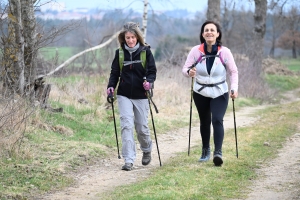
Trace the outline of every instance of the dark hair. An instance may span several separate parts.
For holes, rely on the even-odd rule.
[[[216,40],[218,46],[221,46],[222,44],[221,40],[222,38],[222,33],[221,28],[219,24],[211,20],[208,20],[204,22],[201,28],[200,37],[200,42],[203,43],[205,42],[205,40],[203,36],[202,35],[203,31],[204,33],[204,27],[208,24],[214,24],[216,26],[217,30],[218,33],[219,31],[219,35]]]
[[[123,28],[119,34],[118,37],[119,45],[122,46],[125,42],[125,33],[130,32],[136,36],[137,37],[137,41],[143,46],[146,46],[143,36],[143,35],[139,27],[139,24],[134,22],[127,22],[123,27]]]

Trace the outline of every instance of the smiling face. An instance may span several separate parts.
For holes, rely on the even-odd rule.
[[[137,43],[137,38],[134,34],[130,32],[126,32],[125,35],[125,39],[127,46],[131,48],[135,46]]]
[[[217,32],[217,27],[213,24],[210,23],[210,24],[205,25],[202,35],[206,42],[206,43],[211,45],[215,44],[217,39],[219,35],[219,32]]]

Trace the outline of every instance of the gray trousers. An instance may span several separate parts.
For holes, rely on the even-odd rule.
[[[123,96],[117,95],[118,105],[120,116],[121,131],[122,143],[122,155],[126,163],[134,163],[136,156],[136,147],[134,139],[134,133],[133,126],[135,126],[135,130],[137,134],[137,138],[140,144],[140,149],[144,152],[152,152],[152,141],[150,135],[150,131],[148,125],[148,120],[149,106],[148,99],[130,99]]]

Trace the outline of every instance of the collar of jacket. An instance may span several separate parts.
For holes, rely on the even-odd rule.
[[[135,51],[133,53],[134,55],[138,55],[142,50],[147,50],[147,47],[149,46],[145,46],[141,45],[141,44],[140,42],[139,48]],[[122,46],[122,49],[125,51],[130,52],[125,48],[125,44],[123,42]]]
[[[205,55],[205,43],[201,43],[203,44],[200,44],[199,49],[200,52],[203,52],[201,53]],[[221,46],[217,46],[218,48],[217,47],[217,52],[219,52],[220,51],[222,47]]]

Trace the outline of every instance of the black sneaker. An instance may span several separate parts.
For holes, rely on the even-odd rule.
[[[199,160],[197,161],[201,162],[205,162],[209,160],[210,158],[210,148],[203,148],[202,150],[202,154]]]
[[[220,150],[216,150],[218,151],[214,151],[214,154],[213,161],[216,167],[217,166],[221,166],[223,164],[222,155],[222,151]]]
[[[122,166],[122,170],[129,171],[131,171],[133,167],[133,164],[131,163],[124,163],[126,164]]]
[[[142,163],[142,165],[148,165],[151,161],[151,152],[143,152]]]

